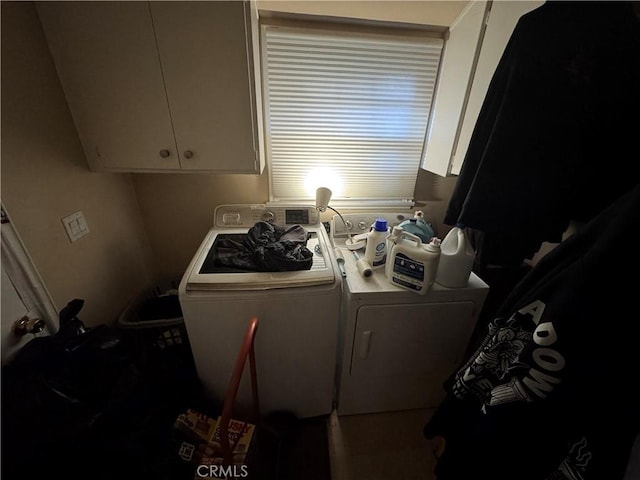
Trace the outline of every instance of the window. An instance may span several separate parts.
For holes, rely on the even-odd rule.
[[[262,46],[267,160],[269,164],[272,201],[296,202],[312,199],[318,186],[327,186],[333,190],[332,201],[382,202],[388,204],[412,202],[417,174],[419,168],[443,44],[442,40],[412,31],[403,34],[378,32],[321,27],[298,27],[276,24],[262,24]]]

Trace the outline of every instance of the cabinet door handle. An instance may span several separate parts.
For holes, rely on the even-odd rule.
[[[193,152],[189,150],[188,150],[184,152],[183,156],[187,159],[191,159],[193,156]]]
[[[170,151],[166,149],[163,149],[162,151],[161,149],[159,153],[162,158],[166,158],[170,156]]]
[[[371,336],[372,332],[369,331],[362,332],[359,344],[359,355],[361,359],[366,359],[369,352]]]

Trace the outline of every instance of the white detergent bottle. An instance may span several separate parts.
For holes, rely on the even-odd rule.
[[[387,219],[377,218],[372,229],[367,236],[365,251],[365,260],[370,264],[372,269],[378,269],[383,268],[386,260],[386,239],[388,235]]]
[[[436,282],[441,285],[450,288],[463,288],[467,286],[475,259],[476,253],[464,228],[464,225],[458,223],[451,229],[442,242],[441,247],[441,254],[439,266],[436,277]]]
[[[404,230],[401,226],[394,226],[389,234],[386,239],[386,245],[387,259],[385,263],[385,277],[390,278],[392,266],[393,264],[390,260],[390,258],[393,248],[396,244],[400,235]]]
[[[425,245],[418,236],[404,231],[399,235],[387,261],[391,264],[386,269],[387,278],[389,282],[396,286],[424,295],[430,290],[435,280],[440,257],[440,239],[433,237],[430,243]]]

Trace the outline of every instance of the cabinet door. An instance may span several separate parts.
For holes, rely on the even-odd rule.
[[[148,3],[144,2],[38,2],[37,8],[63,88],[90,166],[93,170],[123,170],[180,168],[177,153]]]
[[[351,380],[361,385],[363,394],[367,395],[367,406],[369,411],[377,411],[432,407],[437,405],[444,396],[443,383],[455,370],[461,362],[474,326],[473,302],[456,302],[452,303],[401,305],[371,305],[361,307],[358,312],[353,344],[353,350],[350,368]]]
[[[475,124],[490,82],[496,67],[520,17],[543,4],[544,0],[522,0],[516,1],[470,2],[452,26],[445,48],[439,81],[440,86],[435,98],[433,109],[435,113],[429,128],[429,135],[422,162],[422,168],[442,176],[456,175],[460,173]]]
[[[483,0],[470,2],[450,28],[449,35],[445,45],[438,81],[438,85],[432,108],[432,116],[428,130],[428,135],[422,159],[422,168],[444,177],[448,175],[456,143],[456,137],[465,107],[469,86],[473,77],[475,62],[485,25],[485,19],[491,3]]]
[[[243,1],[174,2],[150,2],[168,98],[183,170],[204,170],[233,173],[258,173],[257,150],[254,128],[253,91],[251,46],[250,20]]]
[[[451,168],[451,173],[456,175],[460,173],[472,134],[492,77],[520,17],[542,5],[544,1],[540,0],[509,1],[493,2],[482,44],[463,120]]]

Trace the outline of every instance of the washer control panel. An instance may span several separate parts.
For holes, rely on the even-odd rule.
[[[349,235],[353,235],[368,232],[377,219],[382,218],[387,220],[387,225],[391,228],[414,216],[414,212],[406,212],[404,213],[355,213],[343,214],[342,218],[338,215],[334,215],[331,220],[330,226],[330,230],[333,237],[345,237]]]
[[[271,223],[283,226],[288,225],[317,226],[319,223],[319,211],[313,206],[287,205],[276,205],[252,204],[250,205],[221,205],[216,208],[214,214],[214,226],[221,228],[241,228],[245,227],[250,228],[260,221]]]

